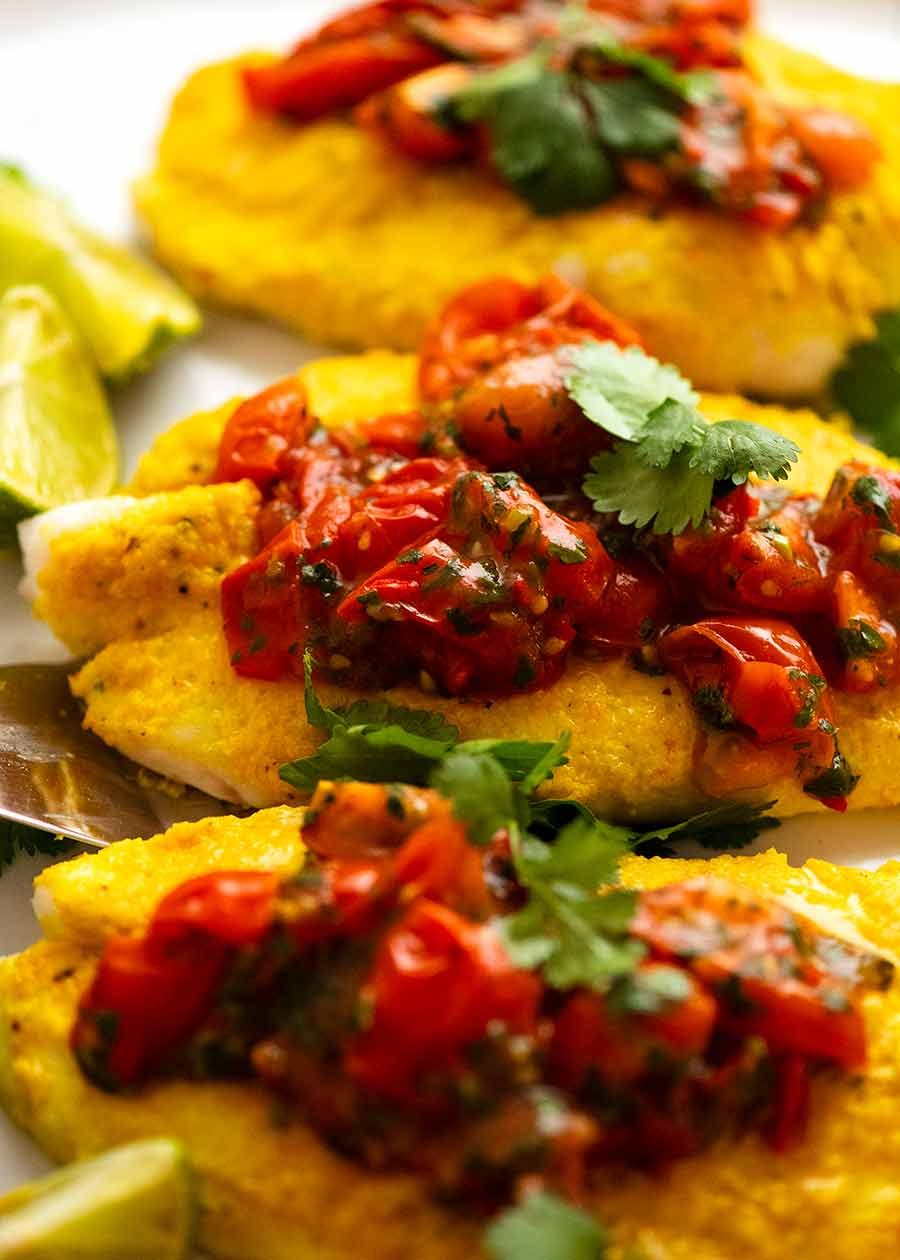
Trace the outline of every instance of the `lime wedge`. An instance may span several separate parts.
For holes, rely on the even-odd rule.
[[[116,436],[107,403],[90,354],[57,301],[43,289],[33,286],[10,289],[0,299],[0,544],[13,540],[15,522],[36,512],[77,499],[104,495],[112,489],[117,477],[118,460]]]
[[[171,280],[152,265],[122,247],[105,241],[76,221],[64,204],[34,185],[16,168],[0,163],[0,290],[19,284],[39,284],[51,291],[61,302],[87,342],[104,377],[119,381],[146,369],[170,341],[194,334],[200,327],[200,314],[191,299]]]
[[[0,1260],[183,1260],[188,1254],[194,1235],[195,1200],[191,1174],[182,1144],[167,1138],[130,1143],[84,1162],[74,1164],[0,1198]]]

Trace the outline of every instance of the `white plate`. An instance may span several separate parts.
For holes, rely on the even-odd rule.
[[[20,162],[39,180],[62,191],[86,220],[123,241],[135,234],[128,203],[128,184],[146,168],[169,97],[194,65],[250,47],[283,47],[327,14],[345,6],[342,0],[255,0],[154,0],[0,0],[0,158]],[[171,354],[154,374],[119,395],[116,402],[127,470],[155,434],[188,412],[216,404],[234,393],[253,391],[317,352],[287,334],[245,321],[212,315],[200,340]],[[763,0],[764,25],[774,33],[860,73],[891,79],[900,63],[900,5],[894,0]],[[900,851],[900,811],[839,818],[821,812],[783,828],[777,839],[795,862],[814,855],[870,866]],[[50,659],[60,654],[43,627],[33,622],[16,598],[17,563],[13,557],[0,557],[0,661]],[[14,952],[36,936],[29,905],[29,879],[40,864],[22,862],[0,880],[0,953]],[[0,1117],[0,1192],[45,1166],[39,1154]]]

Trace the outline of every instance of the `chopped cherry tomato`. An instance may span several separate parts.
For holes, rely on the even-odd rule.
[[[880,146],[868,128],[846,115],[819,108],[795,111],[791,120],[791,130],[807,154],[811,157],[829,185],[836,189],[851,189],[865,183],[881,154]]]
[[[403,888],[405,897],[423,896],[476,918],[486,918],[493,907],[485,884],[483,854],[468,841],[464,827],[454,819],[446,817],[432,819],[413,831],[393,860],[393,876]]]
[[[304,550],[299,526],[295,523],[286,527],[264,551],[225,576],[221,588],[221,602],[225,634],[232,665],[243,676],[272,682],[301,665],[307,625],[306,606],[321,601],[320,587],[306,586],[298,576],[298,560]]]
[[[152,944],[175,945],[194,936],[207,937],[232,947],[258,944],[272,924],[279,877],[269,872],[241,870],[199,876],[175,888],[159,903],[150,925],[148,939]]]
[[[375,930],[386,907],[392,906],[395,890],[390,871],[382,861],[346,858],[334,858],[321,866],[318,881],[312,881],[312,891],[303,890],[295,900],[295,905],[286,922],[287,934],[299,950],[343,937],[363,936]]]
[[[900,474],[892,470],[876,468],[855,462],[842,467],[836,474],[815,524],[816,537],[833,551],[835,569],[852,571],[874,595],[884,597],[892,604],[900,597]]]
[[[359,433],[362,440],[372,447],[392,452],[409,459],[414,459],[419,455],[424,453],[424,444],[430,431],[428,420],[419,410],[400,413],[389,413],[364,422],[359,427]]]
[[[687,990],[685,998],[664,1005],[662,1010],[652,1015],[610,1010],[609,1000],[598,994],[579,992],[570,997],[556,1019],[550,1050],[551,1076],[567,1089],[576,1090],[589,1083],[590,1077],[619,1084],[631,1083],[645,1073],[659,1055],[675,1060],[685,1061],[704,1053],[711,1037],[717,1014],[716,1003],[696,978],[682,970]],[[638,980],[674,970],[670,965],[652,962],[643,963],[636,974]]]
[[[381,858],[398,849],[414,830],[432,818],[446,819],[450,815],[446,800],[429,789],[358,782],[320,784],[311,800],[303,831],[304,843],[320,858]]]
[[[709,600],[720,607],[747,608],[782,613],[823,612],[829,605],[831,584],[828,574],[828,550],[817,542],[813,531],[812,506],[803,500],[793,500],[781,510],[763,517],[757,515],[759,504],[752,492],[741,486],[719,502],[709,521],[672,539],[670,569],[690,579]]]
[[[228,421],[220,444],[218,460],[213,481],[233,481],[249,478],[263,489],[279,475],[280,461],[292,444],[302,444],[311,428],[305,391],[296,378],[286,378],[241,404]]]
[[[135,1083],[193,1033],[206,1015],[225,970],[228,951],[209,941],[177,944],[170,952],[143,939],[114,937],[107,941],[93,981],[82,999],[72,1037],[72,1048],[90,1077],[115,1089]]]
[[[844,570],[834,578],[833,589],[835,623],[843,666],[840,680],[842,688],[854,692],[864,692],[894,681],[897,661],[897,631],[891,623],[881,616],[877,603],[852,573]]]
[[[618,652],[629,649],[638,649],[647,644],[670,622],[673,605],[672,591],[667,577],[647,559],[637,553],[617,558],[615,571],[594,616],[590,620],[582,636],[586,646],[606,652]]]
[[[437,50],[411,34],[386,28],[369,34],[314,44],[302,44],[284,60],[243,69],[243,79],[248,98],[253,107],[262,111],[281,113],[302,121],[310,121],[333,112],[353,107],[375,92],[381,91],[410,76],[440,63],[443,58]]]
[[[422,161],[441,163],[461,159],[473,150],[473,138],[471,132],[450,127],[441,120],[441,108],[468,83],[474,72],[468,67],[455,63],[446,63],[405,79],[378,96],[369,97],[357,110],[357,121],[386,138],[398,149],[409,157]]]
[[[419,1073],[457,1062],[462,1052],[484,1035],[489,1023],[503,1023],[511,1032],[528,1033],[534,1029],[540,984],[536,976],[513,967],[492,925],[473,925],[448,908],[419,899],[381,942],[371,982],[372,1023],[370,1030],[351,1043],[345,1056],[345,1069],[357,1084],[420,1106],[422,1099],[416,1088]]]
[[[590,338],[612,340],[621,346],[639,343],[638,334],[592,299],[552,273],[530,288],[508,278],[493,277],[467,287],[451,300],[428,331],[420,352],[419,388],[424,398],[432,401],[446,399],[504,360],[539,353]]]
[[[760,1035],[773,1052],[818,1057],[836,1062],[850,1071],[859,1069],[865,1061],[865,1025],[855,997],[858,986],[855,966],[828,965],[817,951],[821,932],[786,908],[714,879],[698,879],[641,893],[631,931],[648,945],[657,958],[680,960],[717,995],[726,1026],[744,1036]],[[857,951],[846,945],[848,960]]]
[[[766,752],[765,745],[780,745],[782,772],[793,762],[806,790],[833,808],[846,808],[845,797],[856,784],[837,748],[830,699],[822,672],[809,646],[786,621],[712,618],[668,632],[658,644],[661,661],[685,683],[702,715],[715,727],[747,729],[764,751],[760,761],[754,757],[751,746],[741,750],[749,772],[738,777],[733,760],[724,758],[721,744],[712,745],[711,769],[715,777],[707,781],[707,791],[732,774],[731,791],[742,786],[759,786],[772,781],[775,763]],[[762,765],[761,783],[757,781],[757,766]]]
[[[784,1152],[793,1149],[802,1139],[806,1132],[810,1101],[810,1074],[807,1060],[798,1054],[787,1054],[775,1060],[775,1093],[772,1122],[769,1129],[769,1140],[774,1150]]]
[[[510,467],[548,477],[577,472],[606,440],[601,430],[587,421],[564,387],[565,367],[555,350],[590,338],[615,340],[620,346],[636,343],[638,335],[592,300],[552,274],[530,289],[504,279],[486,280],[468,288],[451,301],[426,336],[420,357],[420,389],[425,399],[438,400],[455,396],[454,416],[464,446],[493,469]]]
[[[337,616],[350,626],[373,619],[382,629],[385,643],[395,643],[394,655],[424,668],[449,694],[502,694],[544,684],[558,674],[577,627],[594,613],[612,573],[613,565],[593,530],[551,511],[531,489],[512,474],[489,475],[472,472],[458,478],[453,490],[451,515],[430,540],[421,540],[413,550],[388,563],[360,585],[338,606]]]

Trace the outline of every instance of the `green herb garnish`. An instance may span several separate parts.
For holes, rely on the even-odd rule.
[[[597,511],[615,513],[622,525],[651,526],[655,533],[680,533],[690,524],[699,526],[711,507],[717,483],[742,484],[750,475],[785,480],[800,451],[792,441],[760,425],[734,420],[708,424],[696,408],[696,394],[674,368],[659,363],[634,346],[624,350],[607,341],[564,350],[569,368],[565,385],[588,418],[618,439],[612,450],[595,456],[582,487]]]
[[[594,819],[579,817],[565,827],[551,845],[528,834],[511,833],[514,864],[519,881],[529,896],[523,909],[494,921],[514,964],[529,969],[540,968],[547,982],[557,988],[584,986],[605,988],[617,978],[630,973],[645,951],[644,946],[628,934],[637,896],[633,891],[616,888],[600,894],[600,885],[616,882],[619,860],[628,850],[628,833]]]
[[[848,626],[838,629],[838,639],[844,655],[849,659],[863,658],[877,654],[884,651],[886,647],[885,641],[880,633],[866,621],[857,618],[851,620]]]
[[[309,757],[301,758],[280,768],[281,779],[303,792],[312,792],[321,779],[357,779],[370,782],[404,782],[421,785],[428,783],[437,766],[453,750],[479,756],[490,755],[513,781],[525,780],[532,785],[535,772],[540,770],[542,782],[559,765],[564,764],[568,737],[558,741],[488,740],[460,741],[460,731],[440,713],[390,704],[383,700],[362,699],[334,710],[324,705],[317,696],[312,679],[313,657],[308,650],[304,656],[306,717],[310,724],[325,731],[329,737]]]
[[[891,513],[892,501],[882,481],[874,475],[866,474],[857,478],[853,485],[851,497],[856,504],[875,513],[882,527],[893,533],[897,532]]]
[[[832,377],[831,386],[835,400],[872,439],[881,450],[892,456],[900,455],[900,309],[882,313],[876,320],[876,335],[874,339],[851,346],[842,365]]]

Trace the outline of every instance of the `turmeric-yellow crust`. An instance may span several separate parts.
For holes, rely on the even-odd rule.
[[[662,213],[630,194],[595,209],[542,220],[489,174],[467,167],[430,167],[406,160],[367,132],[340,118],[299,127],[250,112],[242,95],[238,70],[250,58],[206,67],[191,77],[173,102],[154,170],[135,189],[137,209],[150,229],[157,253],[196,295],[284,321],[318,342],[344,345],[413,348],[440,304],[467,282],[498,272],[527,280],[559,264],[573,273],[618,315],[636,324],[654,353],[679,364],[698,385],[771,397],[810,396],[820,389],[850,342],[870,332],[872,313],[900,302],[900,86],[866,82],[758,35],[747,39],[747,57],[782,100],[841,108],[873,127],[885,157],[864,187],[831,198],[820,222],[781,234],[761,232],[712,209],[670,207]]]
[[[159,892],[205,870],[243,865],[252,850],[254,866],[286,871],[300,864],[299,811],[266,811],[240,823],[225,819],[181,826],[160,839],[126,844],[49,869],[38,880],[38,901],[55,936],[0,964],[0,1099],[12,1117],[53,1156],[67,1161],[143,1135],[174,1135],[185,1140],[200,1177],[202,1248],[221,1260],[352,1260],[364,1245],[366,1260],[469,1260],[478,1255],[478,1224],[435,1205],[411,1176],[370,1174],[338,1157],[300,1123],[277,1124],[267,1096],[253,1084],[167,1083],[128,1097],[101,1094],[80,1076],[66,1045],[78,997],[89,980],[100,940],[110,931],[140,931],[155,903],[142,871],[159,871]],[[878,1260],[895,1254],[900,1233],[900,1130],[895,1122],[900,1099],[900,988],[865,999],[871,1061],[861,1081],[822,1079],[816,1086],[809,1137],[795,1152],[779,1157],[755,1137],[719,1146],[677,1166],[662,1180],[618,1172],[602,1180],[589,1205],[614,1231],[613,1260],[638,1254],[657,1260],[797,1260],[807,1256]],[[900,935],[894,910],[900,891],[900,863],[890,863],[873,873],[814,861],[797,870],[773,851],[754,857],[721,857],[708,862],[629,858],[622,868],[626,885],[649,888],[706,872],[784,899],[836,933],[863,939],[891,958],[900,953]]]

